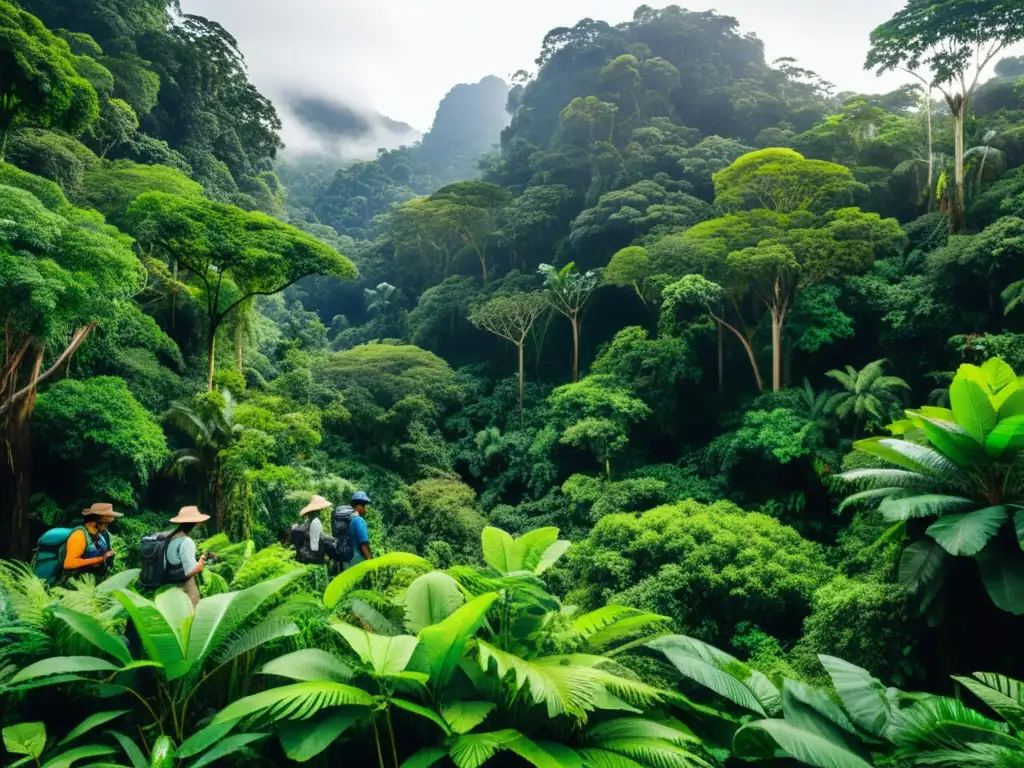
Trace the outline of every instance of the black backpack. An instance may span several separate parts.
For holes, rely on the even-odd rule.
[[[356,514],[354,509],[350,506],[339,506],[334,509],[332,515],[332,535],[333,539],[331,555],[333,559],[340,563],[349,562],[354,556],[354,552],[349,531],[350,523]]]
[[[143,536],[140,543],[140,549],[141,569],[138,582],[145,588],[154,588],[169,584],[182,584],[187,580],[182,563],[172,564],[167,560],[167,547],[175,531],[167,531],[150,534]]]
[[[312,552],[310,541],[309,530],[311,519],[303,523],[293,525],[290,530],[291,543],[296,549],[296,561],[305,564],[322,564],[324,554],[330,552],[325,541],[325,537],[321,535],[319,547],[317,552]]]

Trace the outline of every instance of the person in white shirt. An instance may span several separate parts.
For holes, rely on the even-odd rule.
[[[300,512],[300,516],[308,518],[307,528],[308,532],[308,546],[314,562],[324,562],[324,553],[320,548],[320,541],[323,534],[323,524],[320,518],[320,511],[334,507],[331,503],[319,495],[314,495],[309,503]]]
[[[208,557],[205,553],[197,559],[195,542],[190,535],[196,526],[209,520],[210,515],[202,514],[196,506],[188,506],[182,508],[176,516],[169,521],[178,526],[172,536],[165,553],[167,562],[172,565],[181,566],[185,580],[180,587],[190,599],[194,607],[200,601],[200,594],[195,577],[204,570]]]

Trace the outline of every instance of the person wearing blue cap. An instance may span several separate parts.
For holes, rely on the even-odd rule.
[[[346,569],[366,560],[373,559],[369,543],[368,528],[365,518],[367,505],[372,503],[368,495],[363,491],[356,491],[351,498],[350,504],[354,513],[348,525],[348,530],[354,555],[351,560],[343,565]]]

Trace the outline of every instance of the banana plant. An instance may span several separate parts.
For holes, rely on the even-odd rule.
[[[221,694],[231,694],[217,673],[230,667],[233,673],[230,679],[247,684],[246,668],[252,654],[264,644],[299,632],[294,623],[273,613],[257,621],[252,620],[262,605],[286,586],[300,571],[255,585],[248,589],[204,598],[194,607],[181,590],[172,588],[157,595],[152,601],[122,587],[113,592],[136,629],[143,656],[134,660],[123,638],[110,634],[96,618],[61,606],[54,608],[54,616],[94,648],[94,655],[50,657],[23,668],[6,682],[8,690],[25,690],[72,682],[99,683],[105,695],[124,695],[134,698],[159,734],[171,733],[177,742],[183,742],[192,719],[188,714],[195,695],[215,680]],[[132,683],[139,678],[128,673],[151,672],[155,697]]]
[[[913,520],[937,518],[925,531],[925,537],[914,541],[903,551],[898,578],[910,592],[922,595],[922,607],[927,608],[941,591],[952,557],[972,557],[977,561],[989,597],[1000,610],[1024,616],[1024,474],[1018,470],[1024,455],[1024,382],[1004,360],[995,357],[981,366],[962,364],[949,389],[950,409],[927,406],[906,412],[906,419],[889,426],[893,436],[859,441],[853,447],[888,463],[888,468],[854,470],[839,477],[863,490],[848,497],[843,503],[879,502],[879,512],[900,532]]]

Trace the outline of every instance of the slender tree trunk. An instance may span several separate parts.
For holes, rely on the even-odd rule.
[[[954,144],[954,169],[955,183],[954,198],[949,217],[949,228],[951,234],[958,234],[964,232],[966,228],[965,170],[964,127],[966,108],[966,104],[962,97],[958,95],[950,105],[953,116]]]
[[[243,338],[243,329],[240,323],[242,317],[237,317],[235,328],[235,345],[236,363],[237,369],[240,374],[244,374],[244,361]]]
[[[172,285],[171,296],[172,301],[171,312],[171,328],[173,334],[176,329],[176,302],[178,291],[177,287],[178,273],[178,263],[175,258],[172,262],[172,273],[174,281],[174,285]]]
[[[610,458],[606,456],[605,461],[606,477],[609,482],[611,481],[611,477]]]
[[[716,322],[717,330],[717,356],[718,390],[719,395],[724,394],[724,331],[723,324],[719,321]]]
[[[213,391],[213,384],[215,365],[216,339],[216,328],[212,328],[209,336],[208,345],[209,364],[208,365],[208,392]]]
[[[573,383],[577,382],[579,377],[579,368],[578,364],[579,358],[579,349],[580,337],[579,322],[577,316],[571,316],[570,319],[572,324],[573,336],[573,362],[572,367]]]
[[[18,400],[11,408],[5,423],[6,466],[0,476],[6,487],[0,494],[0,501],[10,505],[9,509],[0,513],[0,545],[8,557],[29,560],[31,553],[31,546],[29,526],[31,487],[31,415],[36,401],[36,391],[34,385],[28,395]],[[32,383],[38,381],[44,350],[41,346],[37,351],[31,376]]]
[[[519,378],[519,400],[521,416],[524,410],[524,343],[519,343],[518,348]]]
[[[748,356],[759,392],[764,392],[764,382],[755,353],[749,340],[734,326],[712,314],[712,318],[723,325],[733,333],[743,346]]]
[[[927,145],[928,159],[927,166],[928,170],[927,179],[927,191],[926,196],[927,208],[927,212],[931,212],[934,207],[934,162],[933,139],[932,102],[931,89],[929,89],[926,96],[927,100],[926,110],[927,126]]]
[[[777,308],[771,307],[772,329],[773,378],[773,391],[778,392],[782,389],[782,324],[783,320],[781,312]]]

